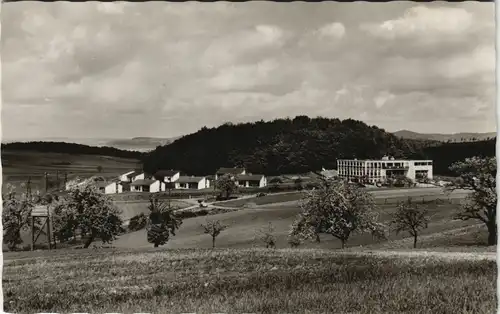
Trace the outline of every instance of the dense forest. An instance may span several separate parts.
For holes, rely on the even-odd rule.
[[[436,146],[428,147],[424,149],[424,154],[426,158],[433,160],[434,173],[441,175],[453,175],[453,173],[449,171],[449,166],[455,162],[473,156],[492,157],[496,155],[496,138],[486,140],[473,142],[446,143]]]
[[[350,119],[345,120],[322,118],[310,118],[306,116],[299,116],[292,119],[278,119],[274,121],[236,124],[227,123],[216,128],[203,128],[197,132],[183,137],[169,145],[158,147],[144,158],[144,170],[153,172],[160,169],[178,169],[192,174],[205,175],[214,173],[220,167],[238,166],[247,168],[249,172],[271,175],[286,173],[297,173],[320,170],[323,166],[328,169],[336,168],[336,160],[340,158],[356,158],[360,159],[377,158],[389,155],[399,158],[426,158],[426,150],[442,143],[426,140],[408,140],[400,138],[375,126],[369,126],[363,122]]]
[[[51,153],[59,153],[79,155],[79,154],[86,155],[96,155],[126,158],[142,160],[144,153],[133,151],[122,150],[111,147],[98,147],[85,145],[81,144],[61,142],[14,142],[16,143],[1,144],[1,150],[22,151],[31,151]]]

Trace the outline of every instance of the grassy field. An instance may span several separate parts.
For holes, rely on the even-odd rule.
[[[37,254],[19,253],[5,254],[3,277],[4,309],[8,312],[23,313],[46,312],[191,313],[425,313],[494,313],[496,306],[496,288],[497,267],[494,260],[449,260],[428,256],[410,258],[384,257],[374,255],[341,253],[322,250],[167,250],[109,250],[91,250],[63,251]]]
[[[414,188],[410,189],[382,189],[370,190],[377,202],[383,204],[396,204],[402,200],[406,200],[409,196],[413,198],[417,201],[428,201],[438,199],[451,199],[455,200],[464,198],[466,194],[464,191],[456,191],[448,195],[443,193],[442,188]],[[223,207],[247,207],[255,205],[260,206],[273,206],[283,204],[295,206],[300,199],[305,195],[305,192],[295,191],[297,192],[293,192],[270,194],[260,197],[256,197],[244,198],[220,202],[216,205]]]
[[[288,232],[293,221],[300,210],[298,203],[269,204],[245,208],[235,211],[202,217],[198,217],[186,219],[177,233],[168,243],[165,247],[174,249],[189,248],[207,248],[211,246],[211,238],[204,234],[201,224],[209,220],[219,220],[229,227],[218,236],[216,246],[224,248],[248,248],[265,245],[258,240],[260,232],[270,221],[275,229],[276,244],[278,248],[288,248]],[[460,207],[462,199],[458,198],[439,198],[438,194],[431,199],[427,200],[421,205],[427,207],[431,216],[429,227],[422,232],[423,236],[435,234],[475,225],[478,221],[469,221],[451,220]],[[146,242],[146,231],[143,230],[123,235],[113,244],[118,247],[127,248],[148,247],[152,245]],[[349,239],[348,246],[359,246],[374,245],[384,243],[376,240],[369,234],[356,234]],[[306,243],[307,247],[328,249],[340,248],[340,242],[334,237],[327,235],[321,235],[321,243]],[[397,207],[395,201],[388,204],[378,203],[379,219],[384,222],[388,222]],[[398,241],[410,236],[404,233],[400,234],[389,233],[389,241]],[[476,237],[476,245],[484,245],[486,238],[486,234],[483,229]],[[424,241],[420,246],[432,245]],[[407,242],[406,247],[412,247]]]
[[[50,180],[55,182],[56,176],[56,171],[58,171],[63,186],[64,175],[63,172],[68,172],[68,180],[77,176],[88,177],[95,175],[110,176],[116,176],[141,166],[137,160],[113,157],[92,155],[77,155],[53,153],[6,151],[1,152],[2,162],[3,186],[5,189],[5,183],[10,183],[16,186],[26,182],[31,175],[32,190],[38,189],[43,191],[45,187],[44,178],[44,173],[48,171]],[[102,167],[102,171],[100,174],[97,169],[98,165]]]

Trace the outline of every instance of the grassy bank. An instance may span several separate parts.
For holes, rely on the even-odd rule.
[[[18,313],[37,312],[121,312],[179,313],[186,312],[209,313],[284,313],[386,313],[390,312],[433,313],[493,313],[496,307],[495,292],[496,265],[494,261],[448,261],[422,257],[406,259],[343,255],[335,252],[318,250],[243,250],[109,251],[92,250],[43,253],[37,257],[24,253],[6,254],[3,281],[5,311]]]

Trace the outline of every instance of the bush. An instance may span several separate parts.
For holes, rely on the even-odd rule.
[[[148,217],[143,213],[140,214],[135,216],[130,219],[129,225],[128,227],[129,231],[136,231],[144,229],[146,226],[148,221]]]

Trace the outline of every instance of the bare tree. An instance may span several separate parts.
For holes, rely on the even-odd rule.
[[[269,222],[267,227],[260,230],[259,231],[259,237],[262,242],[266,245],[266,248],[275,248],[276,246],[276,239],[274,233],[275,229],[271,222]]]
[[[406,231],[414,238],[413,247],[416,248],[417,246],[417,239],[420,231],[428,227],[430,219],[428,215],[428,211],[424,208],[419,206],[415,203],[413,203],[411,198],[409,197],[407,201],[401,202],[398,206],[397,211],[393,215],[391,222],[396,234]]]
[[[215,248],[215,242],[216,238],[221,232],[227,228],[227,226],[222,224],[219,220],[215,220],[217,221],[209,221],[205,224],[201,224],[204,229],[204,233],[210,235],[212,238],[212,248]]]

